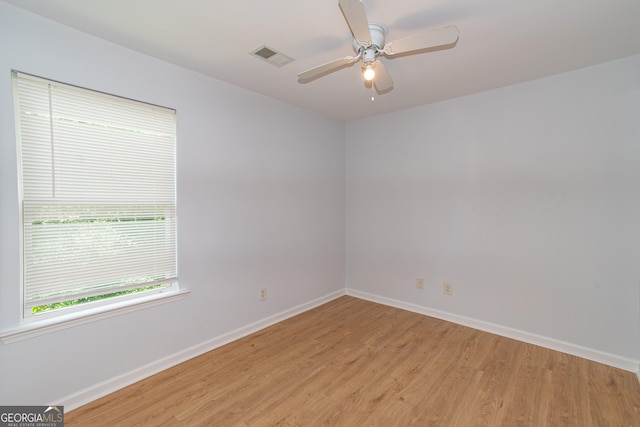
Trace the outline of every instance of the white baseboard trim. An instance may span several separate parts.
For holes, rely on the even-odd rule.
[[[347,288],[346,295],[421,314],[480,330],[513,339],[558,351],[636,373],[640,382],[640,361],[565,342],[558,340],[499,325],[429,308],[365,292]]]
[[[340,290],[324,296],[237,329],[156,361],[124,374],[104,381],[50,403],[64,406],[66,412],[70,411],[155,374],[222,346],[309,310],[345,295],[345,290]]]

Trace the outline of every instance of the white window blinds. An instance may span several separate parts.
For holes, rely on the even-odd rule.
[[[23,236],[23,285],[25,314],[36,306],[159,284],[171,286],[177,279],[176,250],[175,134],[175,111],[160,107],[48,81],[19,73],[14,73],[20,157]]]

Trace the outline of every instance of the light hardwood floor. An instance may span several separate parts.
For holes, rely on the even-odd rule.
[[[635,374],[576,357],[417,314],[345,296],[174,367],[66,414],[66,426],[333,426],[575,426],[579,427],[640,426],[640,385]]]

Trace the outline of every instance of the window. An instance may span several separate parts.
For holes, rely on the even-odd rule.
[[[164,108],[14,72],[13,79],[16,108],[21,196],[23,317],[29,320],[131,299],[145,298],[153,294],[177,291],[175,155],[176,134],[175,110]]]

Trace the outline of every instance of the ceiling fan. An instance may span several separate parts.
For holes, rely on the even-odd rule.
[[[402,54],[406,55],[418,53],[422,51],[444,49],[454,47],[459,37],[459,32],[456,26],[447,26],[426,32],[403,38],[385,44],[386,28],[382,25],[368,22],[363,3],[359,0],[339,0],[338,3],[353,36],[353,48],[357,55],[340,58],[302,72],[298,74],[298,81],[304,84],[361,60],[365,80],[372,82],[378,93],[385,93],[393,89],[393,81],[384,65],[377,57],[382,56],[390,57]]]

